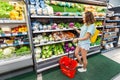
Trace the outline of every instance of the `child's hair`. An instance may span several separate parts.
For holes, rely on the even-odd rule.
[[[89,25],[94,23],[95,21],[95,19],[93,13],[89,11],[85,12],[85,21],[86,25]]]

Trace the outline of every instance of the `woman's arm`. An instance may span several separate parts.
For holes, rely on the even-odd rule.
[[[76,32],[80,34],[80,30],[79,30],[75,27],[73,28],[77,31]]]
[[[90,38],[91,35],[88,31],[83,38],[76,38],[72,41],[75,42],[86,40]]]
[[[88,31],[83,38],[77,38],[78,41],[81,41],[89,39],[91,35]]]

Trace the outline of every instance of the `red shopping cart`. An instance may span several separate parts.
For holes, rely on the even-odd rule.
[[[74,78],[76,72],[77,62],[77,61],[70,58],[66,56],[62,56],[64,57],[61,57],[59,61],[60,67],[61,70],[63,74],[64,74],[70,78]]]

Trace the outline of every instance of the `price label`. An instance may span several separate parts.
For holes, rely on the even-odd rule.
[[[10,20],[4,20],[5,23],[10,23]]]
[[[18,35],[18,33],[14,33],[11,35]]]
[[[8,46],[13,46],[13,44],[8,44]]]
[[[6,44],[2,44],[1,47],[6,47]]]
[[[0,20],[0,23],[3,23],[3,20]]]
[[[24,44],[24,42],[19,42],[19,44]]]
[[[5,36],[11,36],[11,34],[5,34]]]
[[[22,34],[27,34],[27,32],[23,32]]]

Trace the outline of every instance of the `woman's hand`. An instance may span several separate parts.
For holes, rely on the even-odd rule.
[[[72,28],[75,30],[77,30],[77,28],[75,27]]]
[[[79,30],[75,27],[73,27],[73,28],[76,32],[80,34],[80,30]]]
[[[78,38],[76,38],[72,40],[74,41],[72,42],[76,43],[78,40]]]

